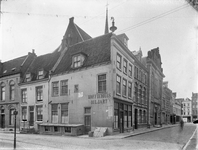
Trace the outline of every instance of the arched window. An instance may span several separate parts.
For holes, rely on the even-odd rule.
[[[14,100],[14,99],[15,91],[14,93],[15,89],[15,84],[12,80],[10,83],[10,100]]]
[[[0,94],[0,99],[1,101],[5,101],[5,84],[3,83],[1,83],[0,92],[1,96]]]

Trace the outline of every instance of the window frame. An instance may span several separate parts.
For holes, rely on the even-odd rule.
[[[107,74],[100,74],[96,77],[98,77],[98,93],[105,93],[107,90]],[[100,79],[99,78],[103,76],[105,76],[105,80],[104,78]],[[99,88],[102,87],[101,89]],[[104,83],[104,84],[103,85],[103,83]],[[102,84],[102,85],[101,86],[101,84]]]
[[[117,70],[118,68],[121,72],[122,68],[122,56],[118,53],[117,52],[116,59],[116,64]],[[118,59],[119,56],[120,62]]]
[[[25,88],[23,89],[21,89],[21,102],[23,103],[27,103],[27,89]],[[25,91],[25,94],[23,92]],[[25,99],[24,96],[24,94],[25,95]]]
[[[122,95],[123,97],[127,97],[127,81],[124,77],[123,79],[123,83],[122,86],[123,84],[122,89],[123,87],[122,91]]]
[[[132,77],[132,71],[133,73],[132,68],[133,70],[132,64],[129,63],[129,77]]]
[[[14,81],[11,81],[9,85],[9,97],[11,101],[15,100],[15,85]]]
[[[123,73],[126,74],[127,74],[128,64],[128,62],[124,57],[123,62]]]
[[[0,90],[1,94],[0,92],[1,95],[0,99],[1,101],[5,101],[5,93],[6,87],[4,83],[1,83],[1,90],[0,88],[1,92]]]
[[[59,96],[59,81],[56,81],[52,82],[52,96],[55,97]],[[56,86],[53,85],[58,85]]]
[[[43,121],[43,106],[41,105],[37,105],[36,108],[36,121]],[[37,108],[41,108],[41,110],[40,110]],[[41,116],[41,118],[38,117]]]
[[[118,74],[116,75],[116,94],[120,96],[121,95],[121,76],[120,76]],[[118,82],[118,77],[120,81]],[[120,85],[118,86],[118,85]],[[119,88],[118,87],[119,87]]]
[[[43,86],[37,86],[36,88],[35,86],[36,92],[36,102],[42,102],[43,100]]]
[[[60,87],[61,89],[60,89],[60,95],[68,95],[68,80],[62,80],[60,81]],[[64,82],[65,84],[63,84]],[[64,89],[66,89],[64,90]],[[65,91],[65,92],[64,91]]]
[[[132,82],[129,81],[128,84],[128,98],[131,99],[132,97]],[[130,85],[131,85],[131,86],[130,87]]]

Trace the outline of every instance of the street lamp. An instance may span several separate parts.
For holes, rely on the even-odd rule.
[[[16,116],[18,113],[18,111],[16,111],[16,108],[13,113],[15,117],[14,120],[14,149],[16,149]]]

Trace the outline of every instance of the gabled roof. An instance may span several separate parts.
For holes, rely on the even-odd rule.
[[[68,71],[76,70],[76,68],[73,68],[71,67],[72,63],[72,56],[78,53],[82,53],[86,55],[85,62],[84,60],[83,66],[80,67],[82,68],[103,63],[111,61],[110,60],[110,44],[112,33],[108,33],[110,34],[107,34],[94,38],[88,40],[74,45],[69,47],[68,48],[59,64],[55,70],[53,74],[57,74]]]
[[[74,17],[73,17],[69,19],[69,24],[66,31],[64,36],[63,37],[62,44],[63,50],[66,46],[70,46],[80,42],[82,42],[86,40],[91,39],[91,36],[89,35],[74,23]]]
[[[31,62],[32,62],[36,55],[33,53],[27,53],[29,54],[18,58],[17,58],[1,63],[1,67],[0,65],[1,69],[0,76],[1,77],[12,75],[19,73],[22,73],[23,74]]]
[[[61,52],[59,52],[55,51],[55,52],[39,56],[36,58],[28,69],[26,73],[31,73],[32,77],[32,80],[30,81],[35,81],[37,79],[38,71],[43,70],[44,70],[46,74],[45,74],[44,78],[48,78],[49,74],[49,72],[54,66],[60,56]]]

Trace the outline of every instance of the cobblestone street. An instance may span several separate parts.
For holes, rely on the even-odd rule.
[[[190,124],[186,124],[183,131],[179,132],[179,126],[174,126],[170,128],[163,129],[156,131],[143,134],[137,136],[121,139],[96,138],[84,138],[80,137],[60,136],[46,135],[30,134],[17,134],[17,150],[30,150],[34,149],[39,150],[55,149],[56,150],[60,149],[69,150],[73,149],[80,150],[90,149],[101,150],[105,150],[110,149],[114,150],[138,149],[154,149],[158,150],[161,149],[174,150],[181,149],[188,141],[192,135],[196,128],[196,125]],[[8,149],[12,149],[13,143],[13,134],[7,133],[0,133],[0,150]]]

